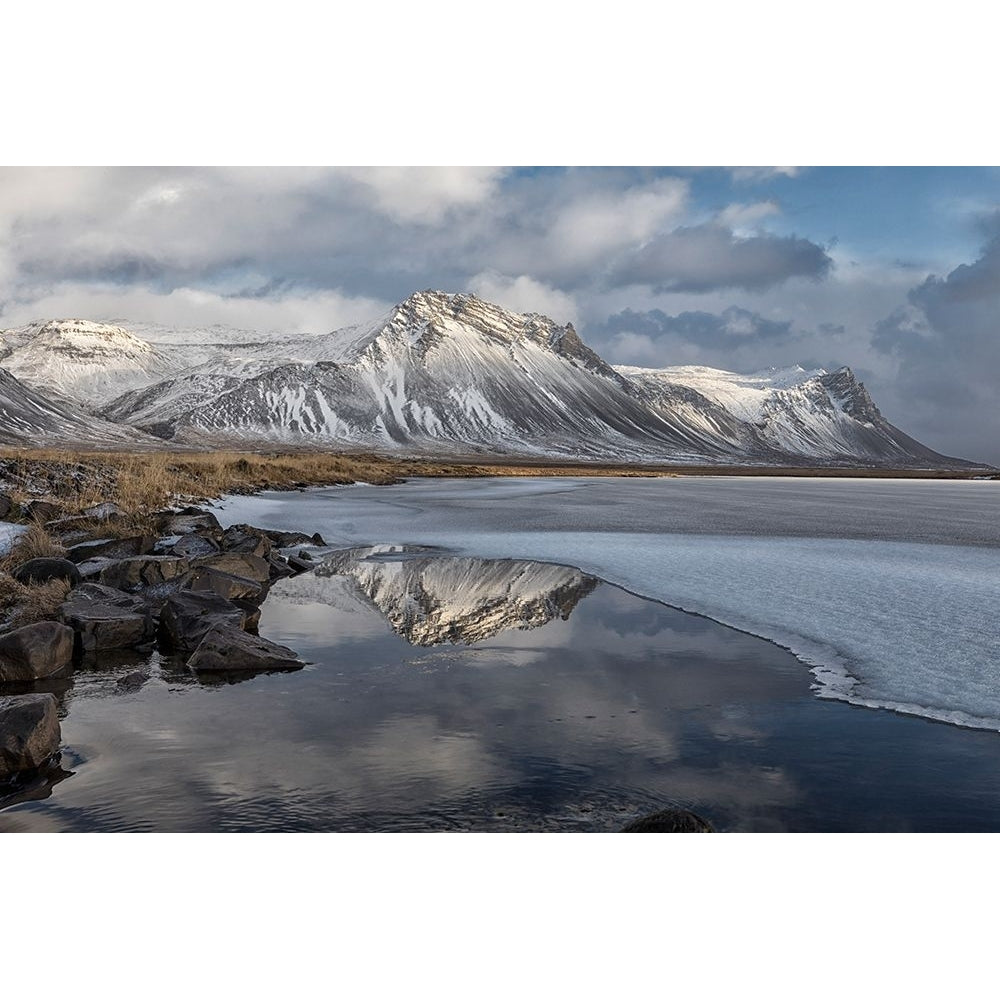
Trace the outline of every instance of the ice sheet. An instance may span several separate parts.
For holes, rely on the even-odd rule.
[[[461,553],[486,557],[532,558],[575,566],[633,591],[769,639],[792,650],[813,669],[819,694],[869,706],[887,707],[953,723],[1000,730],[1000,489],[995,483],[803,480],[507,480],[411,481],[397,487],[357,487],[228,499],[219,515],[224,524],[242,521],[289,529],[318,530],[331,542],[354,544],[381,542],[441,545]]]

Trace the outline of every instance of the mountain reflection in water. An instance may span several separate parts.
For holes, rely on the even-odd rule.
[[[600,581],[573,568],[522,560],[494,560],[409,554],[420,550],[388,549],[383,546],[337,552],[317,566],[313,579],[345,575],[353,580],[362,594],[386,617],[395,632],[414,645],[471,644],[493,637],[509,629],[536,629],[558,618],[566,620],[578,603],[595,589]],[[303,577],[301,582],[308,584],[310,577]]]
[[[295,649],[310,664],[296,673],[265,675],[222,686],[200,685],[180,661],[160,654],[83,664],[57,687],[63,736],[62,766],[0,799],[0,830],[373,831],[377,830],[612,831],[671,804],[691,809],[722,830],[1000,829],[1000,772],[994,767],[996,736],[816,699],[806,666],[769,643],[634,595],[567,566],[455,556],[436,550],[379,546],[332,553],[307,573],[275,583],[263,607],[260,634]]]

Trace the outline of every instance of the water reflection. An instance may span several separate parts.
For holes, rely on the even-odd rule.
[[[155,653],[83,666],[62,689],[64,762],[73,777],[46,786],[48,798],[10,802],[0,813],[0,829],[105,830],[617,830],[636,817],[675,804],[693,809],[720,829],[992,829],[1000,826],[1000,778],[991,764],[992,736],[818,701],[810,694],[808,672],[794,658],[768,643],[634,596],[573,569],[532,562],[484,560],[379,546],[336,553],[308,574],[277,582],[264,606],[260,634],[296,649],[311,665],[298,673],[261,676],[243,685],[199,686],[178,660]]]
[[[595,589],[600,581],[573,568],[521,560],[493,560],[419,555],[423,551],[386,546],[348,550],[334,554],[317,567],[314,576],[301,578],[306,583],[332,576],[348,576],[356,586],[388,620],[395,632],[414,645],[475,644],[510,629],[536,629],[558,618],[567,619],[578,603]]]

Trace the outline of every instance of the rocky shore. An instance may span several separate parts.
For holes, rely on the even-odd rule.
[[[0,628],[0,783],[8,793],[57,762],[61,738],[57,695],[38,689],[95,664],[108,655],[159,651],[180,660],[197,679],[209,683],[242,679],[260,673],[301,669],[304,663],[293,650],[264,639],[256,633],[261,605],[274,581],[312,569],[315,549],[326,544],[319,535],[264,530],[245,524],[223,529],[212,512],[193,506],[155,510],[144,519],[155,530],[134,534],[121,531],[127,514],[113,502],[104,502],[67,516],[53,505],[39,500],[19,512],[29,520],[5,559],[10,580],[29,597],[43,591],[47,599],[32,609],[38,620],[17,624],[25,609],[13,604]],[[51,554],[20,558],[40,548],[49,547]]]

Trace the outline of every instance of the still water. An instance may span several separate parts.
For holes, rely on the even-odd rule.
[[[638,816],[675,804],[693,809],[721,830],[1000,830],[1000,735],[816,698],[803,663],[766,641],[640,597],[573,568],[525,560],[489,560],[412,547],[383,546],[337,551],[311,573],[276,583],[264,606],[260,634],[296,649],[309,664],[296,673],[258,676],[235,684],[201,685],[177,662],[162,656],[101,662],[52,688],[61,696],[63,749],[60,769],[9,797],[0,812],[0,831],[33,830],[313,831],[520,830],[615,831]]]

